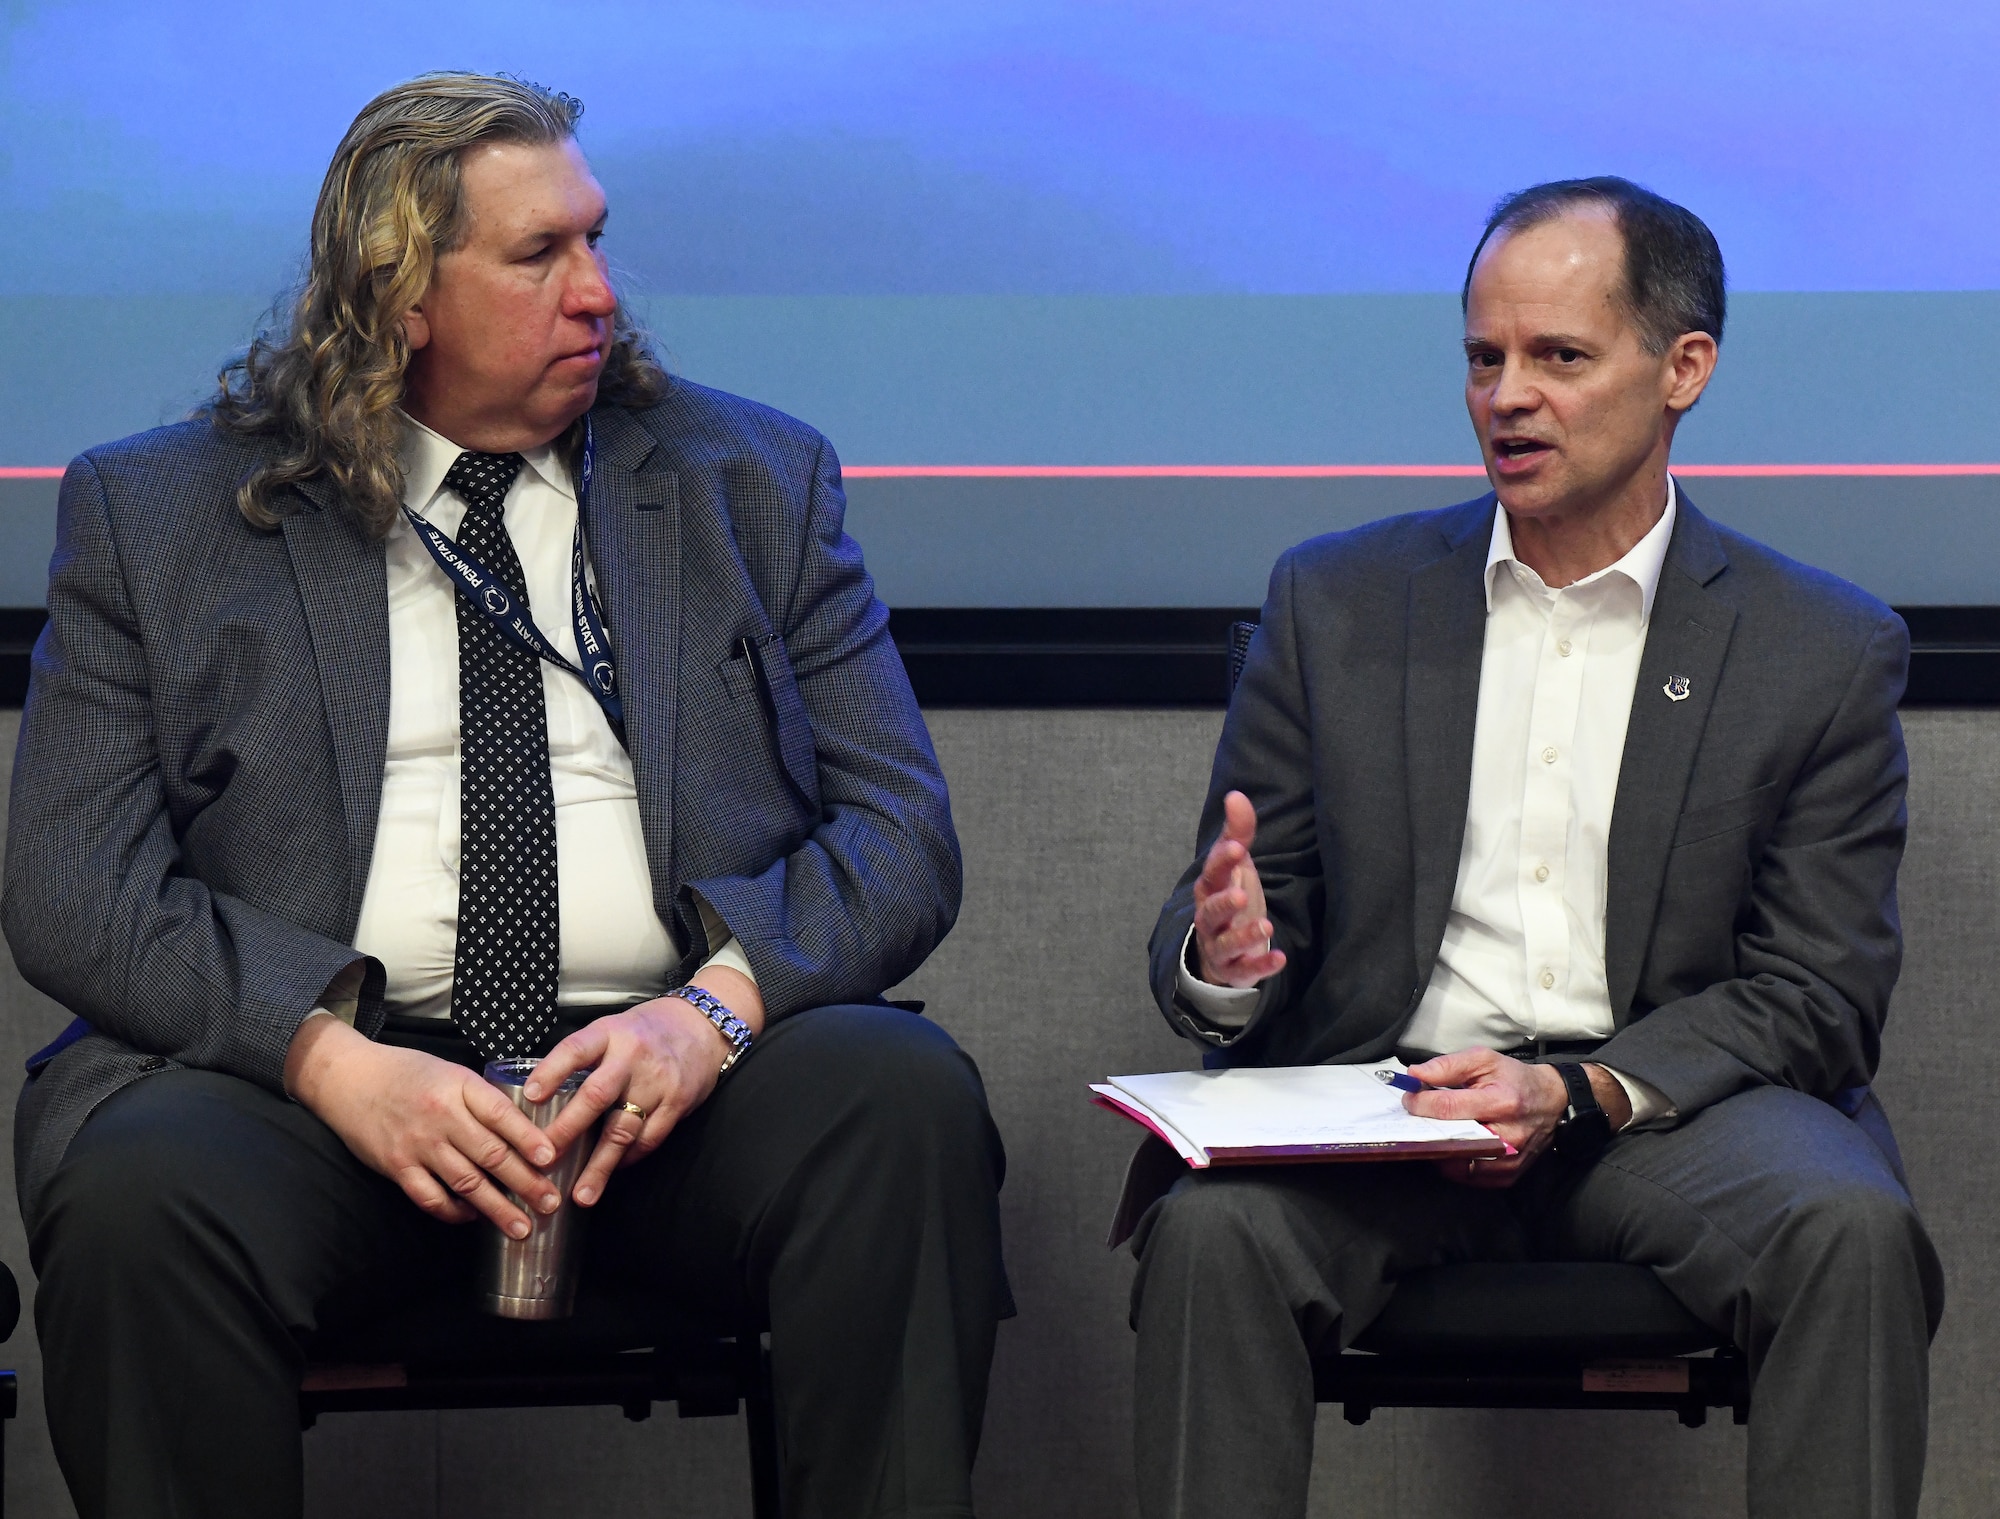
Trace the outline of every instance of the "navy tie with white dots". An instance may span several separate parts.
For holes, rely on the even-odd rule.
[[[561,953],[555,821],[540,660],[515,646],[461,593],[456,599],[460,673],[459,708],[461,742],[460,901],[451,1004],[453,1019],[481,1053],[489,1058],[539,1053],[553,1034]],[[524,462],[519,454],[460,453],[442,482],[467,505],[456,543],[504,584],[524,617],[530,614],[523,569],[502,517],[503,500]]]

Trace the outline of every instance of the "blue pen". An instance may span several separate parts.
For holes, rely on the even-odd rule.
[[[1408,1074],[1379,1069],[1374,1072],[1379,1080],[1402,1091],[1414,1093],[1429,1090],[1423,1083]]]

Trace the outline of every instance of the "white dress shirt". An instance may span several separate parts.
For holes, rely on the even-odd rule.
[[[448,1016],[458,923],[460,826],[459,669],[455,592],[405,518],[399,515],[386,543],[391,692],[385,769],[375,844],[354,946],[385,965],[389,1010],[414,1016]],[[571,1006],[635,1000],[667,991],[682,950],[655,910],[631,760],[596,701],[576,677],[543,660],[541,664],[555,813],[561,960],[557,1004]],[[532,451],[504,500],[504,521],[522,564],[531,611],[544,636],[574,663],[577,652],[569,605],[577,505],[570,475],[553,446]],[[462,449],[407,417],[403,447],[404,501],[448,536],[456,533],[465,507],[441,482]],[[731,936],[710,959],[752,975],[740,948]],[[339,1015],[340,993],[336,987],[327,999]],[[709,924],[712,944],[727,931]]]
[[[1487,610],[1467,818],[1454,893],[1436,966],[1400,1047],[1414,1054],[1482,1047],[1507,1050],[1533,1041],[1606,1039],[1615,1031],[1604,962],[1608,838],[1627,728],[1653,602],[1677,514],[1672,478],[1660,521],[1617,563],[1556,590],[1514,555],[1508,514],[1497,505],[1484,578]],[[1258,989],[1213,988],[1189,973],[1185,953],[1179,989],[1198,1012],[1221,1027],[1242,1026],[1252,1011]],[[1632,1103],[1634,1124],[1671,1115],[1661,1093],[1614,1070]]]

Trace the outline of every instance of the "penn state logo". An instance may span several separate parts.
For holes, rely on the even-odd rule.
[[[489,614],[497,617],[506,616],[510,609],[510,602],[505,593],[496,585],[489,583],[482,592],[483,603]]]
[[[1672,676],[1662,688],[1665,695],[1672,701],[1678,702],[1687,699],[1690,693],[1690,677],[1678,674]]]
[[[599,690],[607,696],[613,693],[615,678],[615,673],[612,665],[605,661],[599,661],[592,666],[592,678]]]

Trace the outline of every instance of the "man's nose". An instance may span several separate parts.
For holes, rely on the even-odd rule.
[[[577,317],[608,318],[616,311],[617,299],[602,263],[594,254],[578,261],[572,273],[565,298],[565,314]]]
[[[1510,356],[1503,363],[1492,393],[1491,405],[1495,412],[1510,414],[1533,409],[1539,402],[1539,394],[1524,364]]]

